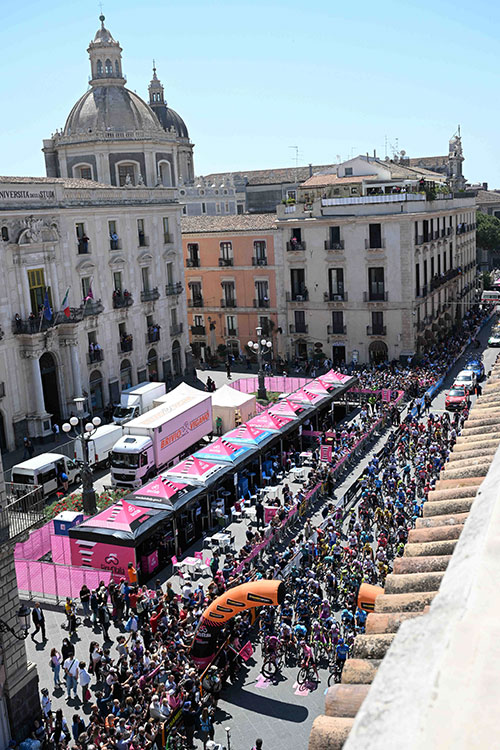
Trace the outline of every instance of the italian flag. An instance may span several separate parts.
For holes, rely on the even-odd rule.
[[[67,318],[71,317],[70,316],[70,307],[68,303],[68,297],[70,289],[68,288],[64,297],[62,304],[62,310]]]

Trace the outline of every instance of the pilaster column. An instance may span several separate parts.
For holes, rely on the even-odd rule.
[[[39,355],[36,353],[30,353],[27,357],[31,371],[29,380],[31,387],[31,391],[34,402],[34,410],[36,414],[41,415],[46,413],[41,374],[39,360]]]
[[[74,396],[78,397],[82,395],[82,385],[80,363],[78,353],[78,347],[77,343],[73,343],[75,344],[70,344],[71,366],[72,372],[74,391]]]

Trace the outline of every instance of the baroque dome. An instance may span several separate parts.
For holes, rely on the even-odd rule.
[[[80,98],[73,107],[67,119],[64,129],[65,136],[80,134],[110,131],[116,132],[131,131],[143,131],[153,133],[160,133],[162,129],[153,111],[138,95],[122,86],[114,86],[105,85],[93,87]]]

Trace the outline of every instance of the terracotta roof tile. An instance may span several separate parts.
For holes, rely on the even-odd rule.
[[[242,215],[183,217],[181,220],[181,226],[182,234],[205,233],[254,231],[272,230],[276,229],[276,216],[273,214],[244,214]]]

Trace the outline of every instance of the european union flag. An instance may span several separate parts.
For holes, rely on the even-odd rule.
[[[46,320],[51,321],[53,316],[48,294],[48,290],[46,290],[44,300],[43,310],[43,314],[46,319]]]

